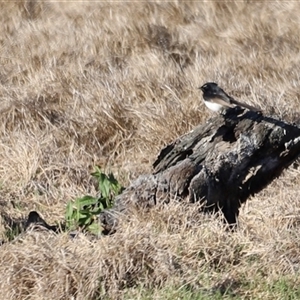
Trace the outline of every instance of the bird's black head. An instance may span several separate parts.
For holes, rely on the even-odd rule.
[[[219,86],[215,83],[213,82],[210,82],[206,83],[202,86],[198,88],[202,90],[202,92],[212,92],[210,93],[217,92],[219,90]]]

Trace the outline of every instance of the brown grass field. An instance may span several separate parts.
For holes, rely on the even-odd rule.
[[[175,200],[167,206],[161,205],[147,212],[138,211],[128,219],[124,217],[116,234],[93,240],[82,234],[72,240],[68,233],[56,234],[46,231],[27,230],[8,242],[8,220],[24,220],[30,210],[36,210],[51,224],[63,220],[67,202],[81,196],[95,193],[90,174],[96,165],[113,173],[124,186],[142,174],[151,172],[152,164],[163,146],[213,116],[204,106],[198,87],[208,81],[215,81],[237,99],[262,108],[264,112],[299,124],[300,88],[300,1],[294,1],[148,1],[56,1],[21,0],[17,2],[1,2],[0,17],[1,26],[0,39],[0,179],[0,239],[6,242],[0,248],[0,299],[231,299],[300,299],[300,175],[297,165],[292,166],[263,191],[253,197],[242,207],[237,232],[226,232],[220,217],[199,214],[197,206],[180,203]]]

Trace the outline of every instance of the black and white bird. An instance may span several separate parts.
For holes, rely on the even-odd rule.
[[[199,88],[203,93],[203,97],[205,105],[212,111],[221,113],[225,111],[226,109],[236,107],[234,106],[239,106],[256,112],[260,112],[261,110],[259,109],[244,103],[242,103],[236,100],[230,96],[221,88],[215,83],[213,82],[208,82]]]

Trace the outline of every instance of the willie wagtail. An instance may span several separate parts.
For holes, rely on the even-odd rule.
[[[232,97],[225,93],[223,89],[219,87],[216,83],[212,82],[209,82],[198,88],[201,89],[203,93],[203,97],[205,105],[211,110],[213,111],[223,113],[226,109],[231,108],[238,106],[243,107],[256,112],[260,112],[261,110],[251,106],[247,104],[242,103],[232,98]]]

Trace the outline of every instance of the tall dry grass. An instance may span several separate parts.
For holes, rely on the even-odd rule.
[[[262,1],[258,2],[182,1],[128,2],[106,1],[46,2],[35,0],[2,3],[0,11],[1,30],[0,35],[0,97],[1,101],[0,118],[0,208],[2,219],[0,234],[5,240],[6,219],[21,220],[32,209],[39,211],[50,223],[62,219],[67,201],[95,191],[89,174],[95,164],[112,171],[125,186],[140,174],[151,172],[151,164],[164,145],[207,119],[210,115],[202,103],[197,87],[207,81],[217,81],[228,93],[241,100],[263,108],[265,112],[295,122],[299,121],[300,86],[299,82],[300,42],[300,2]],[[181,298],[176,293],[184,289],[190,293],[203,292],[204,297],[214,297],[214,293],[229,291],[243,299],[261,298],[270,299],[281,298],[280,291],[273,288],[282,278],[288,281],[290,290],[296,291],[299,284],[300,251],[299,244],[299,171],[293,168],[248,202],[241,210],[239,229],[231,234],[225,231],[217,218],[199,214],[196,207],[174,202],[167,206],[159,206],[148,212],[138,212],[128,219],[124,218],[117,233],[94,242],[83,235],[71,240],[68,235],[53,235],[48,232],[30,232],[21,234],[17,239],[1,246],[0,259],[0,278],[1,299],[142,299]]]

